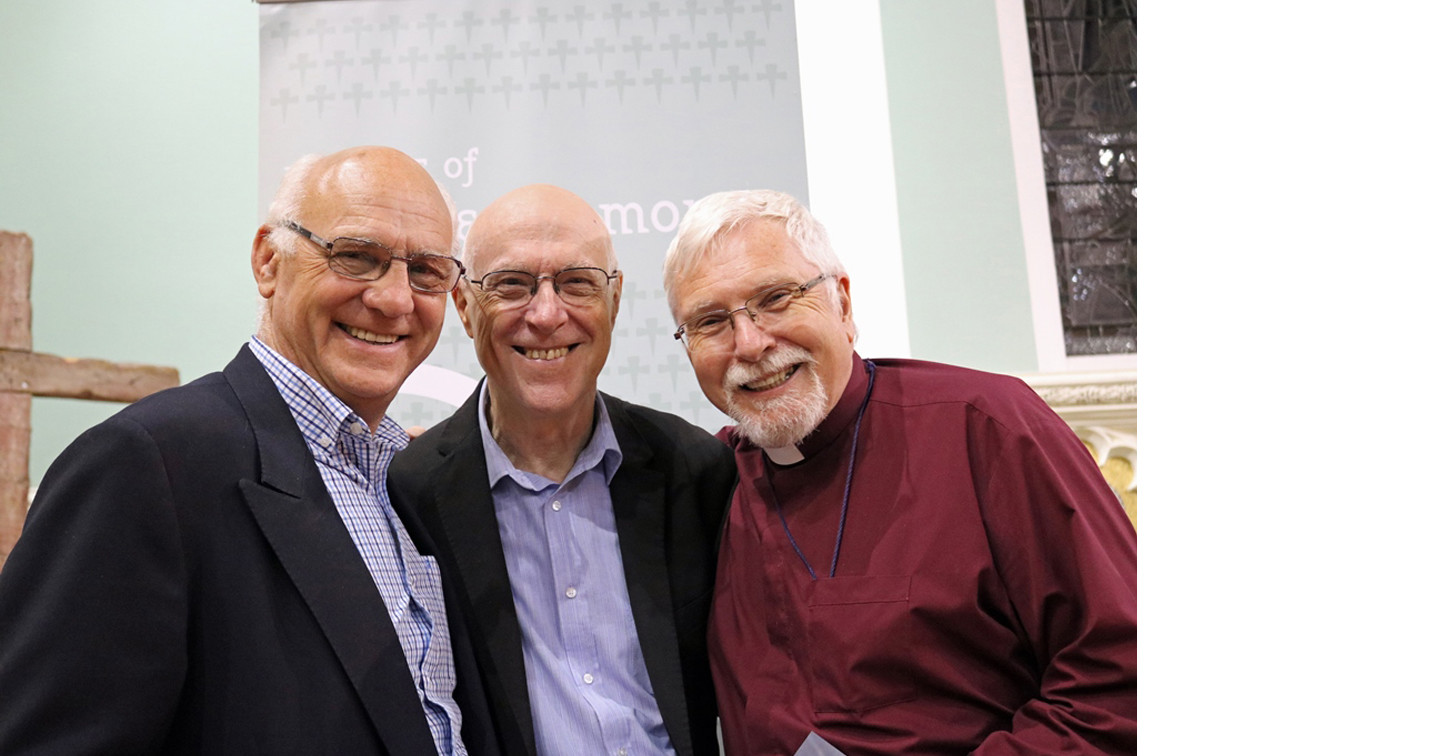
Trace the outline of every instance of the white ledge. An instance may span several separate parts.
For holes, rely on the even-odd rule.
[[[1105,372],[1032,374],[1020,376],[1073,428],[1104,427],[1133,435],[1137,432],[1137,412],[1138,390],[1135,370]]]

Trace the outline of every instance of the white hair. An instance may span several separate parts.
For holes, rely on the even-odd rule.
[[[693,274],[700,265],[712,255],[725,235],[749,222],[765,220],[783,223],[788,237],[796,246],[802,258],[819,268],[820,272],[837,278],[845,275],[845,270],[833,249],[824,226],[793,196],[776,190],[741,190],[713,193],[693,204],[685,214],[668,249],[664,265],[663,283],[671,311],[675,314],[679,281]]]
[[[310,195],[310,190],[313,185],[312,177],[319,162],[323,156],[319,154],[306,154],[286,168],[276,193],[269,207],[264,225],[278,229],[284,221],[298,221],[301,206]],[[293,254],[297,248],[298,242],[296,235],[291,234],[270,235],[270,241],[281,254],[288,256]]]

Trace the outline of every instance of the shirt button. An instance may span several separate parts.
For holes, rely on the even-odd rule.
[[[578,595],[577,589],[573,587],[566,588],[565,594],[567,598],[574,598]]]
[[[626,748],[622,747],[617,751],[617,756],[628,756],[628,752]]]
[[[366,431],[366,427],[363,423],[356,421],[350,425],[350,433],[357,435],[363,435]]]
[[[553,511],[560,511],[562,507],[561,503],[558,500],[551,503],[551,507]]]
[[[592,674],[588,673],[583,675],[582,680],[587,684],[593,684],[595,678]]]
[[[318,440],[319,444],[323,447],[329,447],[333,442],[331,438],[327,435],[321,435]]]

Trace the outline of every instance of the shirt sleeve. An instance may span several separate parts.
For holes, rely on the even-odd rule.
[[[1136,752],[1136,533],[1089,453],[1071,430],[1034,395],[1004,424],[990,417],[971,426],[977,493],[997,568],[1036,662],[1040,680],[1038,695],[1015,711],[1010,730],[991,733],[974,752],[978,756],[1051,753],[1119,754]]]
[[[168,479],[156,443],[138,424],[114,418],[85,433],[54,462],[28,514],[23,533],[0,574],[0,687],[5,701],[0,722],[0,754],[153,752],[161,748],[184,682],[186,651],[186,571]]]

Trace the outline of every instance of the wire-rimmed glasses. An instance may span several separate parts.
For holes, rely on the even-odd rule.
[[[380,243],[370,240],[348,237],[327,240],[293,221],[285,220],[280,225],[306,238],[326,250],[328,267],[339,276],[358,281],[374,281],[383,277],[388,271],[392,262],[397,260],[405,262],[409,284],[413,290],[425,293],[446,293],[453,290],[465,273],[464,265],[453,257],[432,253],[401,255]]]
[[[553,274],[537,275],[526,271],[512,270],[498,270],[489,272],[477,279],[469,279],[471,283],[477,285],[480,291],[501,301],[506,306],[520,306],[529,302],[536,293],[542,281],[549,280],[560,299],[571,305],[581,306],[594,303],[604,292],[608,284],[618,276],[620,271],[607,272],[601,268],[591,267],[573,267],[563,269]]]
[[[735,313],[745,312],[757,327],[766,328],[775,324],[791,304],[805,295],[810,289],[831,276],[827,274],[822,274],[804,284],[788,283],[765,288],[747,299],[741,307],[730,310],[718,310],[702,313],[687,320],[679,326],[674,335],[675,339],[682,341],[687,350],[694,351],[709,344],[717,344],[722,341],[721,337],[733,332]]]

